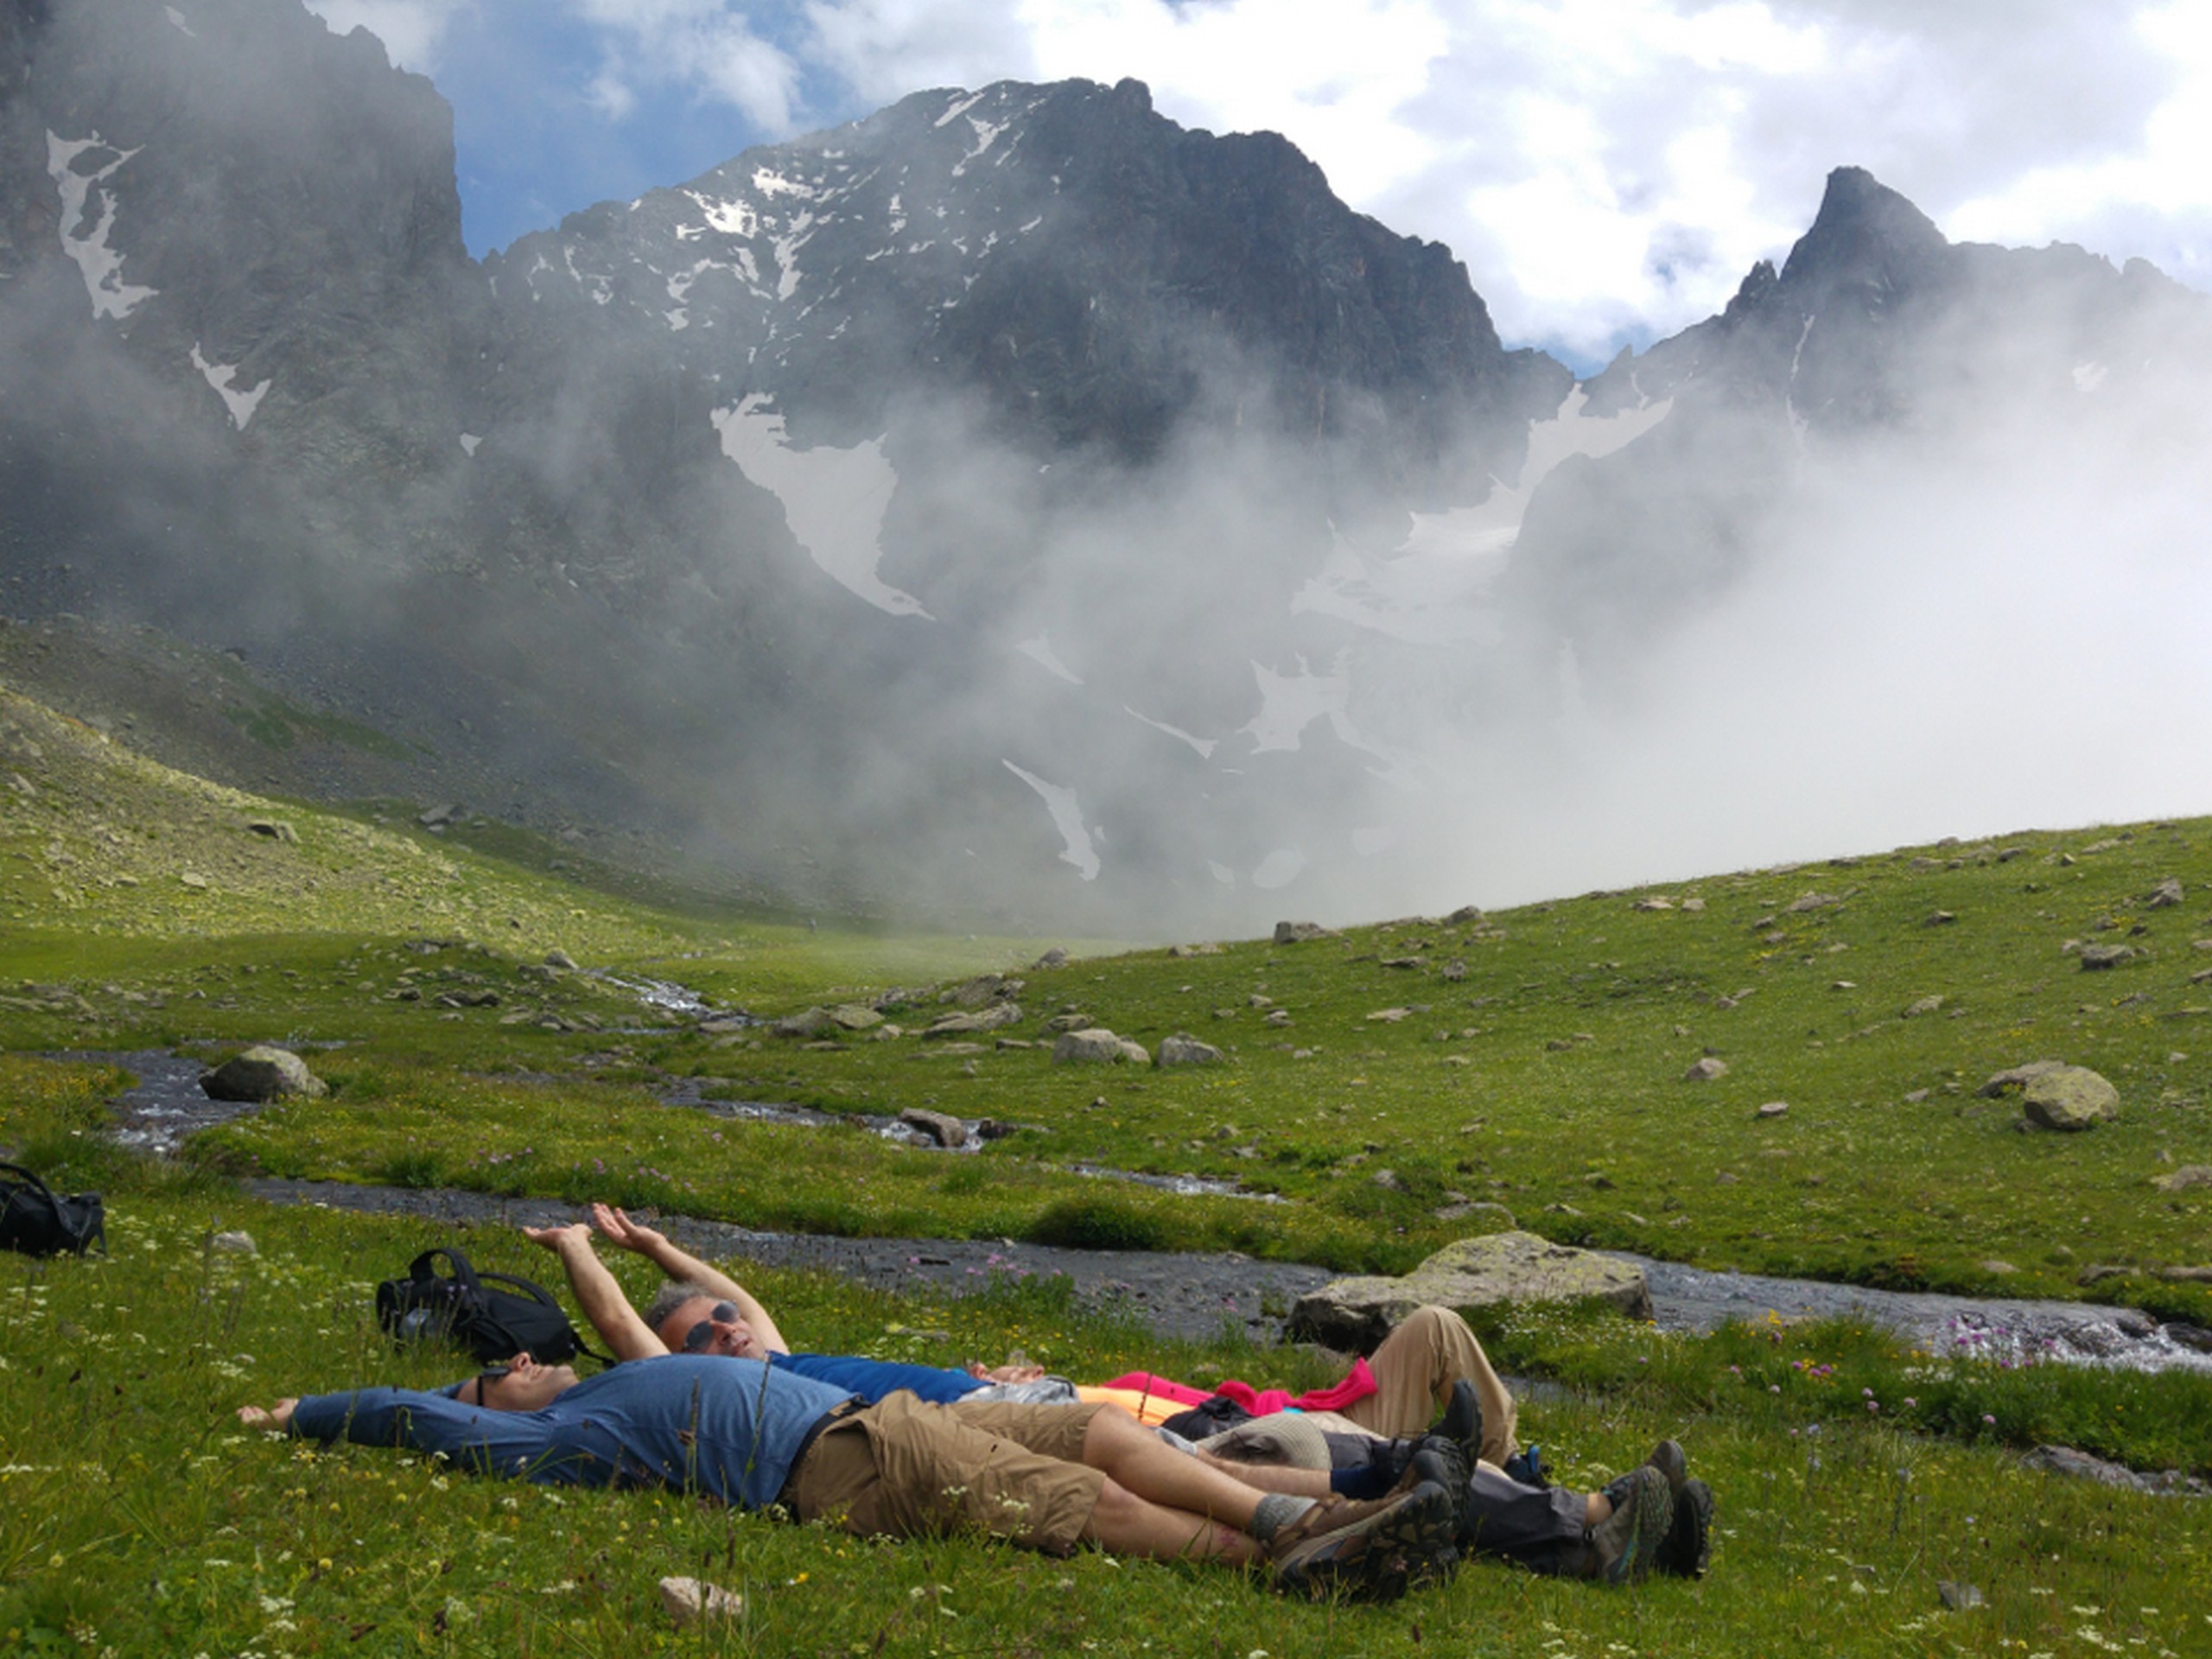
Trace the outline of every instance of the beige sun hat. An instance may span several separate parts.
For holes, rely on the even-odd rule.
[[[1333,1465],[1325,1433],[1297,1411],[1284,1411],[1264,1416],[1198,1442],[1199,1448],[1227,1461],[1288,1465],[1308,1470],[1329,1471]]]

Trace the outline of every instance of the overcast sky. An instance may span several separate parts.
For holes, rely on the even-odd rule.
[[[1509,344],[1537,344],[1583,367],[1719,310],[1754,259],[1781,257],[1810,221],[1831,167],[1859,163],[1918,203],[1955,239],[2078,243],[2118,260],[2139,254],[2191,286],[2212,289],[2212,10],[2199,0],[307,0],[335,29],[367,25],[401,64],[431,75],[454,106],[466,234],[479,254],[590,203],[692,178],[747,147],[853,119],[914,90],[1018,79],[1143,79],[1160,112],[1190,127],[1281,130],[1323,167],[1339,195],[1398,232],[1445,242],[1463,259]]]

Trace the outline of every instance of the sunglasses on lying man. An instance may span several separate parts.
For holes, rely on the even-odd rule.
[[[714,1305],[708,1317],[695,1323],[683,1336],[682,1350],[689,1353],[698,1353],[706,1351],[714,1339],[715,1325],[737,1323],[741,1318],[741,1311],[734,1302],[725,1300]]]

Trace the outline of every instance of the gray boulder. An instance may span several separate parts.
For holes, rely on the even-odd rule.
[[[969,1138],[968,1129],[962,1120],[951,1115],[918,1108],[908,1108],[899,1113],[901,1122],[927,1136],[943,1148],[956,1150],[965,1145]]]
[[[2183,885],[2177,878],[2170,877],[2161,882],[2144,900],[2145,906],[2151,908],[2162,908],[2177,906],[2184,901],[2185,893]]]
[[[1649,1291],[1642,1269],[1593,1251],[1560,1245],[1528,1232],[1514,1231],[1456,1241],[1401,1278],[1370,1276],[1338,1280],[1300,1299],[1290,1319],[1288,1335],[1349,1351],[1370,1352],[1398,1324],[1421,1305],[1442,1306],[1464,1313],[1494,1306],[1603,1299],[1635,1319],[1652,1317]]]
[[[840,1004],[828,1011],[831,1020],[840,1028],[849,1031],[869,1030],[884,1024],[884,1016],[871,1007],[862,1004]]]
[[[2119,1097],[2117,1089],[2101,1075],[2087,1068],[2069,1065],[2044,1072],[2027,1084],[2022,1093],[2023,1109],[2029,1121],[2046,1128],[2064,1131],[2083,1130],[2116,1116]]]
[[[200,1082],[203,1092],[211,1099],[261,1103],[284,1097],[322,1098],[328,1091],[326,1084],[311,1072],[304,1062],[288,1050],[259,1045],[247,1050],[201,1076]]]
[[[2045,1059],[2028,1063],[1996,1072],[1977,1091],[1981,1097],[1995,1098],[2011,1090],[2020,1089],[2037,1077],[2063,1067],[2064,1062]]]
[[[1307,942],[1338,936],[1332,931],[1312,921],[1278,921],[1274,929],[1273,942],[1278,945]]]
[[[2189,1165],[2180,1166],[2167,1173],[2153,1178],[2152,1184],[2158,1191],[2171,1192],[2193,1189],[2212,1187],[2212,1166]]]
[[[1018,1003],[1001,1001],[973,1011],[946,1014],[933,1021],[922,1033],[925,1039],[982,1034],[1018,1022],[1024,1017]]]
[[[1156,1064],[1162,1067],[1184,1065],[1220,1064],[1225,1058],[1221,1049],[1182,1033],[1178,1033],[1163,1039],[1159,1046]]]
[[[829,1009],[816,1006],[776,1020],[770,1028],[776,1036],[791,1039],[809,1039],[816,1037],[835,1024]]]
[[[1149,1064],[1150,1056],[1141,1045],[1125,1040],[1109,1030],[1101,1027],[1094,1027],[1061,1033],[1053,1046],[1052,1059],[1055,1064],[1086,1063],[1111,1064],[1131,1061],[1140,1064]]]
[[[995,974],[988,974],[978,976],[939,995],[938,1001],[965,1008],[979,1008],[993,1002],[1014,998],[1024,988],[1024,981]]]
[[[1706,1082],[1713,1081],[1727,1075],[1729,1069],[1725,1062],[1714,1057],[1707,1056],[1694,1062],[1684,1073],[1682,1080],[1686,1082]]]

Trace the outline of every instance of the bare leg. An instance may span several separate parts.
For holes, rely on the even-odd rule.
[[[1224,1522],[1242,1531],[1249,1529],[1263,1490],[1295,1491],[1303,1496],[1327,1496],[1327,1477],[1313,1471],[1281,1471],[1305,1475],[1319,1483],[1318,1492],[1310,1484],[1296,1488],[1260,1487],[1205,1460],[1173,1449],[1125,1411],[1109,1407],[1095,1413],[1086,1432],[1082,1460],[1135,1495],[1151,1503]]]
[[[1109,1478],[1083,1535],[1111,1553],[1160,1560],[1192,1559],[1217,1560],[1236,1566],[1262,1560],[1262,1548],[1241,1530],[1200,1515],[1146,1500]]]
[[[1331,1478],[1327,1472],[1281,1465],[1253,1464],[1222,1459],[1202,1450],[1196,1453],[1196,1459],[1257,1491],[1287,1494],[1319,1499],[1332,1496]]]

